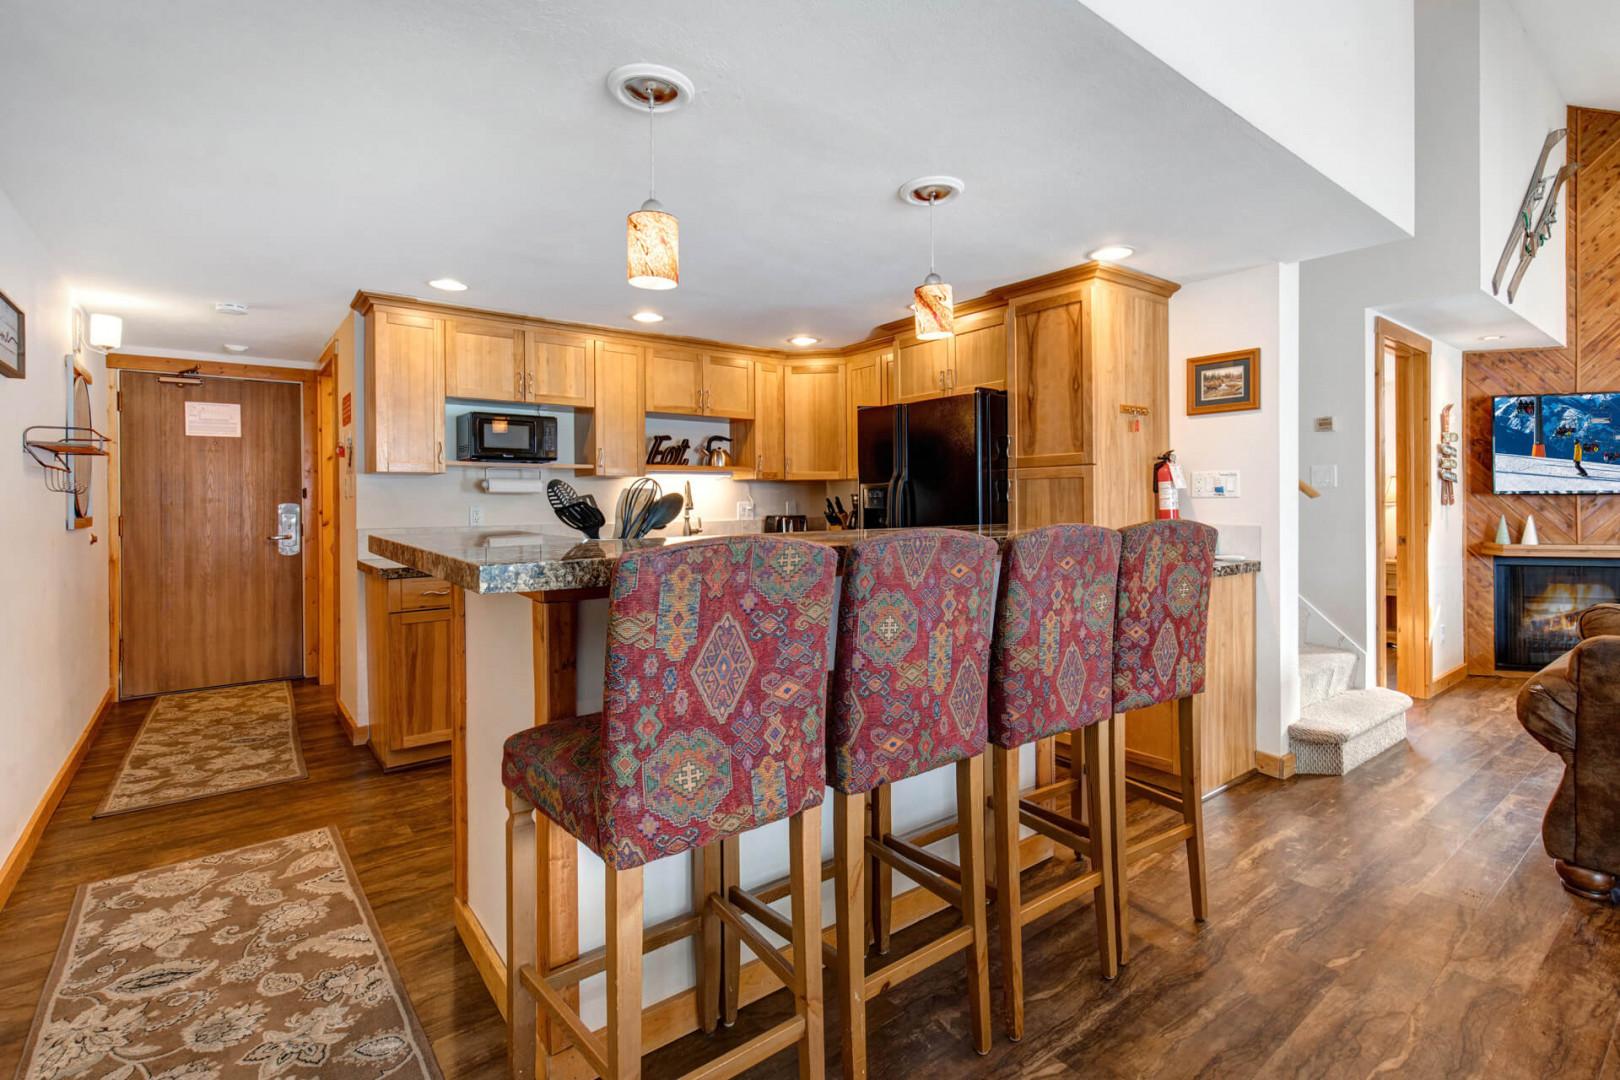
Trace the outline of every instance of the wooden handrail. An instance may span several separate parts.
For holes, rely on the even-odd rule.
[[[1311,485],[1300,479],[1299,484],[1300,492],[1310,498],[1314,499],[1320,497],[1320,491]]]

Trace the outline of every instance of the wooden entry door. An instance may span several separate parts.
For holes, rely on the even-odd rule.
[[[124,371],[119,398],[122,511],[121,622],[121,696],[129,697],[303,675],[303,555],[281,555],[276,544],[278,503],[302,504],[302,389],[299,383],[207,378],[186,386],[148,373]],[[208,403],[238,407],[239,427],[214,410],[216,434],[188,434],[187,403]]]

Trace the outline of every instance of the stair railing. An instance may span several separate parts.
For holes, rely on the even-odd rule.
[[[1352,685],[1361,685],[1362,673],[1367,670],[1368,656],[1366,649],[1353,637],[1305,597],[1301,594],[1299,601],[1303,616],[1300,622],[1301,641],[1309,641],[1310,622],[1314,618],[1324,624],[1337,638],[1337,643],[1347,646],[1358,655],[1357,670],[1352,673]]]

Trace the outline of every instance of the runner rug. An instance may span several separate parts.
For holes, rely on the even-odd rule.
[[[272,682],[161,696],[157,700],[130,747],[109,792],[94,817],[101,817],[307,778],[296,726],[290,686],[285,682]]]
[[[21,1058],[20,1080],[49,1080],[83,1076],[185,1080],[245,1077],[434,1078],[441,1075],[335,829],[324,828],[80,887]]]

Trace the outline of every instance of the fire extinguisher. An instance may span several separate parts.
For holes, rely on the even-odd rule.
[[[1161,520],[1179,519],[1181,515],[1179,508],[1179,493],[1176,486],[1173,465],[1175,461],[1175,452],[1170,449],[1155,460],[1153,470],[1153,483],[1157,506],[1157,518]]]

